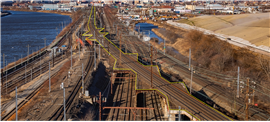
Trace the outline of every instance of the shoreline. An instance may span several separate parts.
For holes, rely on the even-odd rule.
[[[72,14],[72,12],[61,12],[57,11],[45,10],[36,10],[22,9],[16,9],[8,8],[10,9],[4,8],[2,9],[8,12],[8,11],[15,11],[30,12],[34,12],[49,13],[58,14],[62,15],[71,16]],[[10,12],[8,13],[12,14]]]
[[[3,72],[5,68],[6,69],[9,69],[13,67],[14,67],[15,64],[19,64],[21,62],[19,58],[18,60],[8,63],[9,64],[3,67],[2,66],[0,71]],[[65,14],[61,14],[56,12],[40,11],[25,10],[21,10],[21,11],[26,12],[36,12],[49,13],[53,13],[62,15],[66,15]],[[62,37],[63,36],[58,37],[64,30],[65,32],[65,30],[72,22],[70,23],[65,27],[64,28],[56,37],[48,46],[55,42],[55,40],[56,40]],[[31,57],[37,54],[37,52],[41,51],[40,52],[44,51],[46,47],[43,48],[37,51],[32,53],[33,54],[29,54],[29,57]],[[6,10],[5,8],[5,12],[7,13],[7,12],[11,14],[7,14],[9,15],[13,14],[9,11],[20,11],[18,10]],[[27,56],[25,57],[23,57],[22,59],[23,63],[26,59],[27,61]],[[73,20],[71,17],[72,13],[69,13],[71,14],[66,16],[68,16]],[[6,16],[8,16],[6,15],[4,15]]]

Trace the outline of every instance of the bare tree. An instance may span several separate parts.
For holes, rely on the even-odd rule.
[[[264,73],[267,77],[268,81],[270,81],[270,64],[269,57],[263,56],[262,54],[258,56],[258,60],[260,65],[260,67],[264,72]]]

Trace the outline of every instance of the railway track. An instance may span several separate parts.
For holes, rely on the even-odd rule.
[[[8,94],[13,91],[15,90],[13,89],[17,86],[18,88],[28,82],[31,81],[31,77],[33,79],[37,77],[41,74],[48,70],[48,62],[52,60],[53,59],[51,59],[44,61],[47,56],[49,56],[49,52],[45,52],[47,53],[43,55],[38,59],[33,61],[29,64],[22,67],[6,75],[4,73],[4,77],[2,77],[2,82],[3,86],[2,93]],[[71,47],[71,43],[72,43],[70,39],[72,32],[75,30],[76,24],[72,26],[70,31],[68,31],[66,35],[61,38],[61,40],[53,46],[51,47],[59,47],[63,45],[66,41],[68,38],[69,42],[67,48],[64,53],[66,57],[65,58],[71,55],[68,52]],[[61,57],[61,54],[59,54],[55,57],[55,61],[54,61],[56,64],[62,61],[60,59],[65,57]],[[42,59],[43,63],[42,64],[38,63],[41,62]],[[81,21],[81,19],[78,20],[77,23]],[[35,74],[32,74],[33,73]],[[22,75],[19,75],[20,74]]]
[[[29,101],[35,96],[42,87],[45,82],[44,82],[41,84],[32,92],[21,102],[17,105],[18,110],[21,108]],[[10,112],[3,116],[2,115],[1,121],[7,121],[10,117],[16,113],[16,108],[14,107]],[[52,78],[56,76],[57,72],[53,75],[52,74]]]
[[[32,65],[39,61],[38,60],[34,60],[37,59],[39,59],[41,57],[43,58],[49,55],[49,52],[45,50],[41,51],[43,52],[39,51],[39,55],[41,53],[45,53],[38,57],[34,58],[36,59],[31,60],[29,62],[25,61],[21,61],[23,62],[21,64],[17,64],[16,67],[17,68],[13,68],[16,66],[14,66],[8,69],[3,69],[2,73],[0,74],[2,74],[2,78],[5,79],[6,79],[7,76],[7,80],[8,79],[12,78],[15,75],[24,70],[24,65]],[[52,48],[55,47],[59,47],[63,45],[70,35],[75,29],[76,25],[84,18],[81,17],[72,27],[71,25],[71,29],[63,36],[62,37],[56,44],[52,46]],[[32,59],[32,57],[29,57],[29,59]],[[20,58],[19,60],[21,60]],[[68,47],[69,49],[69,46]]]
[[[134,90],[135,90],[134,84],[136,83],[128,81],[128,84],[124,83],[127,81],[123,81],[125,82],[117,85],[118,86],[116,90],[116,95],[114,98],[114,102],[113,107],[117,106],[120,107],[133,107],[135,103],[133,104],[131,103],[135,101],[131,97],[136,95]],[[108,117],[107,120],[115,121],[119,120],[122,121],[129,120],[133,120],[134,116],[130,109],[129,111],[126,109],[111,109]],[[134,117],[138,118],[135,120],[151,120],[150,114],[149,110],[138,110],[136,111],[141,113],[141,115],[137,115]],[[154,111],[159,114],[155,114],[156,118],[156,120],[162,120],[161,117],[162,116],[161,111],[158,107],[154,107],[156,108]],[[161,106],[160,101],[157,100],[156,95],[155,98],[152,98],[154,102],[151,102],[151,99],[150,101],[152,105],[154,106]],[[146,102],[150,102],[148,100],[144,99],[144,106],[147,107]],[[140,52],[147,51],[140,48],[138,48],[136,49],[142,51]],[[121,104],[117,102],[118,101],[122,101]],[[98,39],[101,40],[100,36],[98,36]],[[93,29],[97,32],[94,27]],[[158,104],[159,102],[159,105],[154,105],[157,104]],[[116,44],[118,47],[120,46]],[[126,48],[128,47],[123,47]],[[130,78],[130,73],[129,76]],[[120,77],[122,77],[121,75]],[[123,82],[122,80],[121,82]],[[118,103],[118,105],[116,104]],[[154,115],[153,113],[152,115]]]
[[[200,70],[199,74],[194,74],[194,79],[193,81],[203,87],[206,86],[208,87],[204,89],[206,89],[214,94],[218,95],[224,98],[224,100],[227,100],[233,102],[231,103],[235,102],[231,99],[233,99],[230,93],[228,93],[223,91],[227,91],[219,85],[222,85],[219,83],[215,83],[217,85],[208,85],[214,83],[212,82],[207,75],[216,76],[216,74],[210,75],[212,74],[207,74],[201,75],[205,72],[202,70],[198,69],[199,72]],[[157,57],[158,58],[160,58],[167,63],[172,64],[175,70],[180,71],[186,76],[190,76],[190,72],[187,68],[187,66],[183,66],[183,63],[179,64],[179,62],[177,62],[165,56],[159,51],[158,50]],[[257,108],[250,108],[250,119],[253,120],[257,120],[259,117],[259,120],[267,120],[270,116],[265,112],[264,111]],[[145,44],[145,43],[138,40],[139,39],[132,38],[133,42],[133,44],[137,47],[136,52],[133,51],[135,50],[129,50],[133,52],[131,53],[142,52],[137,48],[140,47],[146,50],[147,46],[142,46],[147,44]],[[237,106],[240,106],[237,108],[244,108],[245,106],[246,105],[242,102],[245,100],[241,99],[236,101]],[[198,93],[207,99],[212,99],[208,97],[201,93]],[[244,116],[243,109],[242,110],[242,112],[236,112],[239,114],[243,114],[240,116]],[[142,63],[147,65],[147,61],[143,61]],[[183,87],[180,85],[173,85],[179,88],[179,87]],[[209,105],[213,106],[213,102],[210,102]],[[141,43],[141,45],[139,47],[138,44],[139,43]],[[110,19],[109,15],[106,16]],[[226,80],[222,79],[225,81],[229,81],[230,80]],[[146,59],[149,59],[147,56]],[[139,42],[137,43],[135,41]]]
[[[75,86],[72,91],[68,97],[67,99],[66,97],[66,110],[67,112],[70,108],[72,104],[74,99],[77,97],[79,92],[81,88],[82,82],[81,84],[82,80],[82,76],[77,82]],[[49,119],[49,121],[59,121],[64,119],[64,107],[62,104],[55,112],[54,111],[52,115]],[[85,69],[84,69],[87,73],[88,74],[84,77],[86,77],[91,74],[90,73],[89,70],[93,68],[93,57],[91,56],[88,60],[88,62]],[[90,49],[89,45],[88,48]],[[91,49],[92,51],[94,50],[92,49]]]
[[[185,109],[187,110],[197,117],[201,120],[228,120],[230,119],[215,110],[206,105],[195,98],[186,93],[187,92],[182,91],[176,87],[175,87],[163,79],[157,74],[154,74],[153,80],[154,82],[154,87],[157,88],[168,96],[170,96],[170,99],[174,99],[175,103],[179,105],[187,107]],[[147,79],[146,83],[150,84],[150,70],[142,66],[134,59],[133,58],[126,55],[122,55],[122,64],[132,69],[136,72],[141,76]],[[113,55],[119,60],[119,50],[114,47],[113,45],[109,45]]]
[[[81,88],[82,82],[81,84],[82,80],[82,77],[80,77],[72,91],[69,95],[68,98],[65,98],[66,104],[65,109],[66,107],[66,111],[69,111],[70,110],[72,105],[74,101],[78,96],[78,94]],[[52,115],[49,119],[49,121],[59,121],[64,119],[64,107],[62,104],[57,110],[52,113]],[[87,72],[87,73],[85,77],[88,77],[91,73],[90,71],[93,67],[94,62],[93,60],[93,56],[89,56],[91,57],[88,59],[85,69],[83,70]],[[93,52],[93,47],[87,46],[89,50]]]
[[[6,84],[3,84],[7,86],[6,88],[2,89],[3,90],[2,92],[3,94],[3,91],[9,91],[9,93],[13,91],[15,91],[14,90],[16,86],[19,87],[26,83],[26,82],[30,81],[36,77],[37,77],[41,74],[47,71],[48,71],[48,62],[52,60],[50,59],[46,60],[48,61],[43,61],[45,62],[41,65],[34,67],[34,72],[32,66],[31,68],[33,72],[31,73],[29,72],[31,71],[25,72],[28,74],[25,76],[19,76],[19,78],[18,78],[14,80],[14,79],[10,82],[6,82]],[[24,105],[37,93],[44,83],[44,82],[37,87],[39,88],[37,88],[26,97],[23,101],[18,104],[18,109],[19,109]],[[2,117],[2,120],[8,120],[15,112],[15,108],[8,113]],[[63,58],[61,54],[57,55],[56,55],[54,63],[57,64],[62,61],[62,57]],[[66,42],[62,40],[68,38],[66,37],[65,37],[55,45],[53,45],[59,47],[65,43]],[[67,50],[71,48],[71,40],[69,40],[69,42]],[[15,72],[12,72],[12,74],[19,72],[22,69],[20,69]],[[69,52],[67,55],[66,53],[66,57],[70,56]],[[57,72],[51,76],[54,77],[57,73]],[[47,55],[42,55],[45,57],[49,54],[45,54]],[[70,30],[68,34],[70,34],[71,31]],[[34,63],[36,62],[32,62],[30,63]],[[26,70],[26,69],[27,68],[23,69]],[[75,27],[74,25],[73,27]],[[74,30],[73,28],[72,30]],[[29,74],[33,74],[31,75]],[[11,76],[10,74],[9,76]]]
[[[8,94],[14,91],[15,87],[19,88],[20,87],[25,84],[31,81],[37,77],[38,77],[45,72],[47,72],[49,69],[49,62],[53,63],[52,62],[51,59],[49,59],[45,61],[39,66],[37,66],[33,68],[29,67],[32,69],[28,71],[27,71],[21,75],[20,75],[13,79],[8,82],[6,82],[2,85],[4,86],[2,89],[2,95],[3,93]],[[57,55],[59,56],[56,56],[54,63],[55,65],[61,62],[62,60],[62,55]],[[51,66],[52,68],[52,63]],[[66,59],[66,56],[65,57]]]

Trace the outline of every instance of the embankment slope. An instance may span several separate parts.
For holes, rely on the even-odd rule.
[[[270,27],[269,29],[270,24],[269,13],[261,13],[257,14],[250,14],[232,15],[228,15],[208,16],[200,16],[193,18],[189,19],[189,21],[192,21],[195,25],[195,26],[210,30],[215,32],[231,36],[239,37],[249,41],[249,42],[258,46],[262,45],[269,46],[270,46],[269,42],[270,36]]]

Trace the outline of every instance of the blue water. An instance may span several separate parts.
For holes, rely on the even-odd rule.
[[[157,28],[159,27],[152,24],[146,23],[139,23],[137,24],[136,25],[136,29],[135,29],[137,32],[140,27],[140,32],[142,32],[146,35],[149,35],[149,31],[150,33],[150,37],[153,38],[154,37],[158,39],[159,40],[159,44],[162,42],[164,42],[164,40],[158,36],[152,31],[150,30],[153,28]],[[179,53],[177,50],[172,47],[167,47],[167,50],[169,48],[173,50],[175,53]],[[163,29],[165,28],[160,28]]]
[[[163,39],[158,36],[152,31],[150,30],[153,28],[157,28],[159,27],[152,24],[146,23],[140,23],[136,24],[136,29],[135,29],[137,32],[140,25],[140,32],[142,32],[146,35],[149,35],[149,31],[150,33],[150,37],[153,38],[153,37],[158,39],[159,41],[159,43],[165,41]]]
[[[68,24],[71,22],[71,18],[68,16],[48,13],[32,12],[31,12],[9,11],[13,14],[3,17],[1,17],[1,54],[5,54],[6,55],[5,60],[9,63],[14,61],[15,56],[16,60],[20,59],[22,54],[22,58],[23,57],[27,56],[27,50],[28,50],[26,46],[29,44],[30,48],[29,49],[30,55],[32,51],[36,52],[39,48],[43,48],[44,46],[44,40],[42,39],[46,38],[46,45],[48,45],[54,40],[57,35],[62,29],[62,22]],[[1,67],[2,68],[3,67],[3,63],[2,62]],[[3,61],[2,58],[0,59]]]

